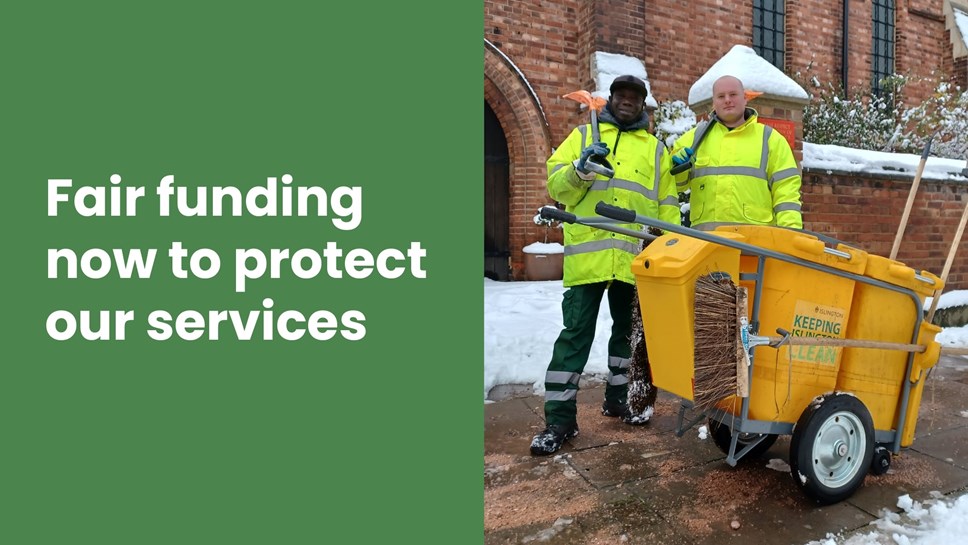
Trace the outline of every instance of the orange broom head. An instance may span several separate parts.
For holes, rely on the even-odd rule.
[[[567,98],[582,103],[599,113],[607,103],[606,99],[599,97],[593,97],[587,90],[579,90],[563,95],[562,98]]]
[[[745,100],[750,101],[758,97],[764,93],[762,92],[748,90],[745,90],[744,95],[745,93]]]

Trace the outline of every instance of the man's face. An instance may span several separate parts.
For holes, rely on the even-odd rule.
[[[612,94],[610,98],[610,109],[618,121],[624,124],[630,123],[638,119],[642,112],[644,105],[644,97],[636,91],[626,88],[618,88]]]
[[[725,125],[732,128],[741,125],[744,120],[744,114],[747,102],[742,84],[737,79],[728,77],[718,80],[713,87],[713,105],[718,119]]]

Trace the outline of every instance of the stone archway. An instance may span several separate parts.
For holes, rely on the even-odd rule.
[[[484,91],[485,101],[497,118],[504,133],[509,159],[507,220],[508,224],[511,278],[524,279],[523,247],[543,237],[543,231],[531,221],[539,206],[550,204],[546,191],[546,161],[551,152],[550,130],[539,100],[525,77],[509,58],[489,41],[485,40],[484,71]]]

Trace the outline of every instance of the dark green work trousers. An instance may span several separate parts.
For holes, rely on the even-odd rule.
[[[555,343],[552,358],[546,374],[545,385],[545,415],[547,424],[572,425],[577,423],[577,409],[576,398],[580,376],[587,362],[595,335],[596,324],[603,295],[607,291],[612,323],[612,329],[608,347],[609,358],[608,362],[609,374],[604,397],[608,403],[625,403],[627,399],[628,382],[627,373],[631,353],[630,340],[634,286],[620,281],[613,281],[573,286],[565,292],[562,303],[563,323],[564,327]]]

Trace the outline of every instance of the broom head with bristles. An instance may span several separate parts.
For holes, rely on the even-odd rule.
[[[746,288],[736,286],[728,274],[715,272],[697,277],[695,285],[694,322],[694,377],[693,384],[694,394],[693,405],[697,411],[705,412],[723,399],[733,395],[748,396],[747,356],[740,338],[743,323],[746,318]]]

